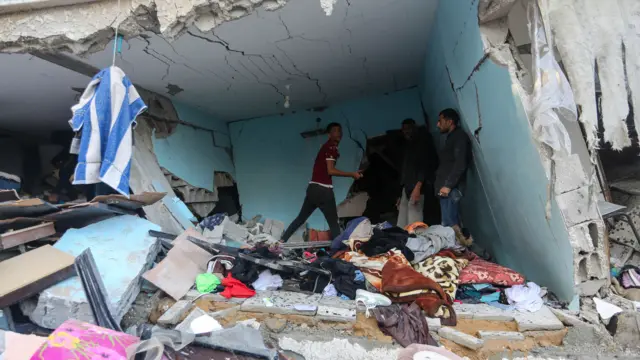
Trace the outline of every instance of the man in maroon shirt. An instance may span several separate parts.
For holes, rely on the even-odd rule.
[[[315,160],[311,180],[307,188],[306,195],[301,209],[295,220],[291,223],[282,236],[282,241],[286,242],[291,236],[311,215],[318,208],[320,209],[328,223],[330,228],[332,239],[337,237],[340,233],[335,197],[333,193],[332,176],[347,177],[351,177],[357,180],[363,176],[360,172],[346,172],[336,169],[335,164],[339,157],[338,145],[342,138],[342,129],[340,124],[336,123],[332,123],[327,126],[328,140],[321,148]]]

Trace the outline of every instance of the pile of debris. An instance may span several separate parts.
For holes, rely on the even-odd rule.
[[[435,353],[450,359],[484,359],[507,352],[529,352],[537,347],[559,346],[590,334],[589,342],[611,345],[611,326],[625,327],[621,311],[634,311],[624,299],[600,289],[600,293],[582,298],[582,308],[560,302],[550,293],[516,272],[491,262],[459,244],[452,228],[415,223],[403,229],[385,223],[373,225],[365,216],[351,220],[338,238],[326,242],[324,233],[309,229],[306,241],[278,242],[285,226],[280,221],[258,217],[239,223],[225,214],[209,216],[178,234],[163,232],[160,226],[136,215],[141,208],[151,206],[165,197],[164,193],[145,193],[128,198],[118,195],[97,197],[89,203],[54,205],[35,199],[20,200],[7,192],[0,192],[6,201],[0,204],[2,249],[22,249],[22,254],[0,262],[0,306],[13,331],[45,335],[49,338],[22,335],[12,332],[0,333],[6,360],[11,359],[18,346],[28,352],[46,354],[69,337],[77,344],[90,344],[106,334],[119,341],[100,344],[100,351],[113,351],[128,359],[137,353],[164,354],[169,358],[227,358],[231,354],[242,354],[243,358],[325,359],[316,349],[325,347],[332,359],[351,352],[362,355],[354,358],[411,358],[415,352]]]

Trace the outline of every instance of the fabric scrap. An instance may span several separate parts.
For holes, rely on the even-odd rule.
[[[334,285],[332,284],[330,284],[326,286],[323,291],[323,295],[329,297],[337,297],[338,295],[338,293]]]
[[[369,240],[361,245],[360,250],[363,253],[368,256],[374,256],[382,254],[394,249],[400,250],[405,257],[411,262],[414,258],[414,253],[406,246],[409,235],[405,230],[398,227],[395,227],[383,230],[374,229],[373,234]]]
[[[543,301],[540,296],[541,288],[533,282],[530,282],[525,285],[516,285],[505,290],[505,291],[509,304],[514,305],[517,310],[535,312],[541,309],[543,305]]]
[[[75,185],[96,184],[102,182],[128,198],[130,193],[129,188],[129,181],[132,155],[133,151],[133,128],[137,116],[148,108],[131,82],[120,68],[112,66],[102,70],[94,76],[83,92],[78,103],[71,108],[73,116],[69,123],[74,132],[81,132],[80,147],[73,183]]]
[[[220,279],[215,275],[211,273],[201,273],[203,274],[198,274],[195,281],[196,285],[196,289],[202,294],[207,294],[213,292],[221,283]]]
[[[420,308],[416,303],[410,305],[406,304],[395,304],[385,307],[375,307],[372,311],[378,323],[380,330],[385,334],[394,338],[400,344],[405,347],[414,344],[425,344],[437,346],[435,340],[430,336],[427,322]]]
[[[226,288],[220,294],[224,297],[228,299],[233,297],[240,298],[248,298],[253,297],[256,293],[255,291],[248,288],[245,284],[235,278],[234,279],[230,273],[226,278],[222,280],[222,285]]]
[[[257,291],[277,290],[283,286],[283,280],[280,275],[276,274],[272,274],[270,270],[267,269],[260,273],[258,279],[254,282],[252,284],[253,289]]]
[[[448,257],[434,256],[420,263],[413,265],[414,269],[424,276],[429,278],[438,283],[449,297],[451,301],[455,299],[459,278],[459,272],[469,264],[468,260],[464,259],[455,259]]]
[[[412,344],[405,348],[401,350],[398,354],[397,360],[444,360],[464,360],[454,353],[442,347],[428,345],[418,344]],[[432,355],[430,357],[426,355]]]
[[[506,267],[478,258],[470,261],[468,265],[460,272],[459,283],[460,284],[489,283],[495,285],[508,286],[521,285],[525,283],[525,278],[520,274]]]

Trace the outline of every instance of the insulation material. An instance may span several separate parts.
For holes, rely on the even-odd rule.
[[[609,1],[587,0],[547,0],[551,25],[556,39],[556,43],[574,90],[577,102],[581,109],[580,121],[585,124],[590,148],[597,146],[597,130],[598,118],[595,89],[595,70],[597,66],[602,96],[601,107],[605,141],[611,144],[613,149],[619,150],[631,144],[626,123],[629,110],[623,55],[623,41],[630,41],[625,21],[620,21],[623,13],[628,12],[628,7],[638,7],[637,2],[632,0]],[[632,72],[630,79],[637,77],[637,72]],[[638,61],[636,56],[632,62],[635,66]],[[628,50],[634,44],[626,44]],[[634,88],[640,87],[635,80]],[[632,13],[627,17],[633,17]]]
[[[569,83],[556,60],[550,46],[537,6],[531,6],[529,13],[529,24],[532,42],[533,68],[535,76],[534,90],[531,99],[530,108],[533,128],[536,139],[552,148],[554,156],[568,157],[571,153],[571,142],[569,134],[561,121],[561,117],[566,120],[573,121],[577,118],[577,112],[572,90]]]

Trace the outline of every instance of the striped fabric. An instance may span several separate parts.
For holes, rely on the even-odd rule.
[[[129,196],[129,184],[130,166],[133,146],[132,135],[132,128],[135,124],[135,118],[147,108],[133,85],[120,68],[114,66],[100,71],[91,81],[82,95],[78,104],[72,107],[73,116],[69,123],[75,132],[81,131],[80,146],[73,184],[94,184],[102,181],[122,195]]]

